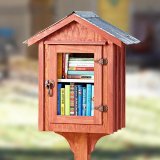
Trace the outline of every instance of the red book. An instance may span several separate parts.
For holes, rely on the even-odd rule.
[[[71,83],[70,86],[70,115],[73,115],[71,116],[75,115],[75,108],[74,105],[75,107],[74,102],[75,101],[74,94],[74,83]]]
[[[69,67],[69,70],[73,70],[82,71],[94,71],[94,67]]]
[[[94,79],[94,76],[90,75],[92,76],[88,75],[68,75],[68,77],[67,75],[68,79]]]
[[[65,76],[65,53],[63,53],[63,57],[62,60],[63,58],[62,67],[62,77],[64,80]]]

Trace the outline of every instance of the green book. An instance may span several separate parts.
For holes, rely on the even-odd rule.
[[[65,114],[66,116],[70,116],[70,85],[65,85]]]

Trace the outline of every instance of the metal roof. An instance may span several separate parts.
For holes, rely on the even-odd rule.
[[[114,37],[115,37],[124,43],[128,45],[131,44],[135,44],[140,43],[140,41],[134,37],[123,31],[114,26],[107,22],[103,20],[97,15],[94,13],[90,11],[75,11],[71,14],[75,14],[88,22],[102,30],[111,35]]]

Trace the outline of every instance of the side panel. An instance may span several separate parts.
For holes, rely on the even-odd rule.
[[[40,131],[44,131],[45,129],[45,96],[44,91],[45,93],[44,87],[45,73],[44,71],[45,65],[44,44],[42,40],[39,44],[39,75],[38,79],[39,87],[39,111],[38,122],[38,126]]]

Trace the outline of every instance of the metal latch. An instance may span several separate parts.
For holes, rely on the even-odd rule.
[[[46,80],[45,82],[45,86],[48,90],[48,94],[51,98],[52,94],[52,89],[54,86],[54,81]]]
[[[104,59],[102,58],[98,60],[95,60],[95,62],[100,64],[103,65],[107,65],[108,63],[108,62],[107,58]]]
[[[94,108],[94,109],[99,111],[102,112],[107,112],[108,110],[108,106],[101,106],[103,105],[95,107]]]

